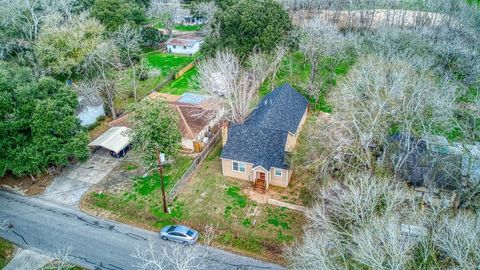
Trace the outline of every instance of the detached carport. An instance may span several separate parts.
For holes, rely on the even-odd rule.
[[[130,144],[131,142],[130,136],[131,130],[130,128],[121,126],[122,127],[113,127],[94,140],[87,146],[98,148],[96,147],[100,147],[106,149],[110,151],[112,155],[119,157],[124,156],[125,152]]]

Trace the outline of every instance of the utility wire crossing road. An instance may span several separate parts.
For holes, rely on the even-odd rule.
[[[23,248],[32,250],[46,255],[50,255],[63,249],[70,248],[71,252],[70,256],[75,259],[75,263],[90,269],[101,270],[120,270],[135,269],[134,265],[139,262],[130,255],[138,248],[145,249],[149,246],[149,239],[154,241],[155,250],[159,250],[164,247],[168,252],[172,252],[172,247],[179,244],[160,240],[157,233],[140,229],[135,227],[90,216],[78,210],[61,206],[37,198],[25,197],[0,190],[0,222],[5,220],[7,224],[0,231],[0,236]],[[202,264],[204,269],[281,269],[282,267],[250,258],[233,254],[212,247],[201,246],[206,255]]]

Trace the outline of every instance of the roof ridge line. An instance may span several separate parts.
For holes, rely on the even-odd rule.
[[[181,106],[175,106],[175,107],[179,114],[182,122],[184,123],[184,125],[187,129],[190,136],[191,137],[193,137],[193,133],[188,123],[185,118],[185,117],[179,107]]]

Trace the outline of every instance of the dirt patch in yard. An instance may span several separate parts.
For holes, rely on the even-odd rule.
[[[45,173],[35,176],[35,181],[29,176],[15,177],[11,175],[7,175],[1,178],[0,179],[0,188],[13,192],[26,196],[34,196],[39,194],[43,192],[50,184],[54,180],[54,176],[48,173]]]

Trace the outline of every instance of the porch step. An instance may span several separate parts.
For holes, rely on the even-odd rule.
[[[264,184],[260,183],[256,183],[255,185],[254,183],[253,189],[258,192],[265,193],[266,191]]]

